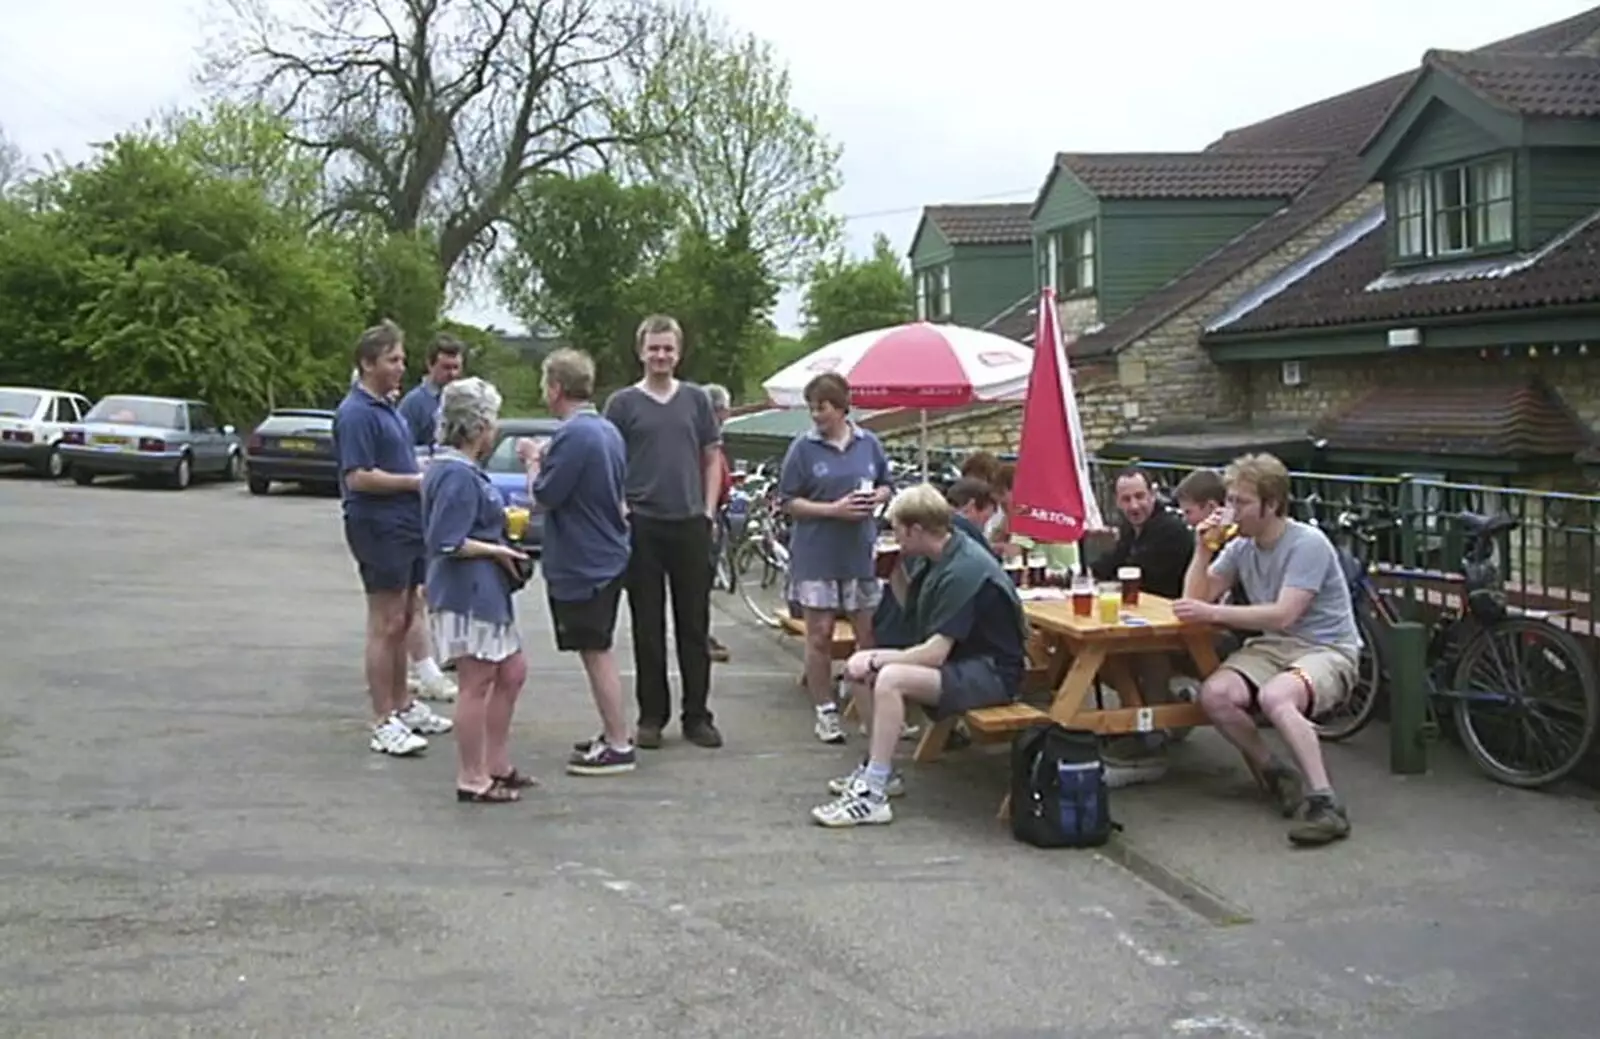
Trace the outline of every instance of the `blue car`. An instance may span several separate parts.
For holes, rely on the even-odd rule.
[[[522,437],[547,440],[560,425],[559,420],[551,418],[507,418],[499,423],[496,446],[483,466],[492,483],[507,505],[531,506],[527,491],[526,471],[515,453],[515,441]],[[531,552],[538,552],[542,544],[543,518],[541,513],[534,511],[524,542]]]

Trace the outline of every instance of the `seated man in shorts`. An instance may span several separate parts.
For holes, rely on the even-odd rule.
[[[1016,589],[985,546],[953,530],[951,506],[934,486],[922,483],[899,492],[888,507],[888,516],[903,555],[924,561],[913,567],[904,606],[914,641],[905,649],[875,649],[857,652],[845,664],[845,674],[869,724],[869,756],[849,775],[832,781],[828,787],[837,799],[813,809],[812,816],[821,826],[838,827],[889,823],[894,818],[887,799],[901,790],[890,763],[910,704],[928,707],[940,718],[1015,701],[1025,673],[1026,627]]]
[[[1296,818],[1288,837],[1296,845],[1321,845],[1346,837],[1351,829],[1345,810],[1332,788],[1311,718],[1336,706],[1355,686],[1361,644],[1345,575],[1333,545],[1319,530],[1286,517],[1289,500],[1289,475],[1281,460],[1259,453],[1236,459],[1226,470],[1227,503],[1239,535],[1215,555],[1206,543],[1211,529],[1228,519],[1221,510],[1201,522],[1185,581],[1185,597],[1173,604],[1179,619],[1262,633],[1244,641],[1201,686],[1201,705],[1216,728],[1255,764],[1283,816]],[[1251,713],[1257,710],[1276,728],[1300,769],[1282,762],[1266,745]],[[1238,580],[1254,605],[1219,605],[1217,601]]]

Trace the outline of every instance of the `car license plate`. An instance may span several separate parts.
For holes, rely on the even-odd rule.
[[[287,451],[306,453],[314,452],[317,446],[314,441],[299,439],[284,439],[279,441],[280,448]]]
[[[127,448],[130,443],[130,438],[118,436],[102,435],[96,435],[91,438],[91,444],[100,447],[114,449]]]

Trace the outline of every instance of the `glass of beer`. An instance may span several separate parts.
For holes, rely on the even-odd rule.
[[[1136,566],[1125,566],[1118,569],[1116,574],[1120,587],[1121,605],[1131,607],[1138,605],[1141,587],[1142,570]]]
[[[1203,542],[1212,553],[1218,552],[1238,535],[1238,528],[1232,508],[1223,508],[1216,524],[1207,532]]]
[[[1071,596],[1074,615],[1080,617],[1090,617],[1094,614],[1095,594],[1095,587],[1092,581],[1086,576],[1079,576],[1073,580],[1071,588]]]
[[[1098,594],[1098,620],[1103,624],[1117,624],[1120,619],[1122,604],[1121,587],[1117,584],[1106,583],[1100,586]]]
[[[521,541],[525,535],[531,516],[530,512],[527,508],[518,506],[509,506],[504,509],[507,536],[509,540],[516,542]]]

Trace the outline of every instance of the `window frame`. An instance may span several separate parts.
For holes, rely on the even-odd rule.
[[[922,268],[915,273],[916,315],[918,320],[929,321],[949,320],[952,310],[950,265],[946,263]]]
[[[1092,296],[1098,288],[1098,229],[1096,220],[1091,218],[1054,229],[1043,236],[1039,244],[1036,260],[1039,271],[1040,288],[1051,287],[1064,299]]]
[[[1464,160],[1406,172],[1385,183],[1386,216],[1392,227],[1389,249],[1395,262],[1408,264],[1445,261],[1510,251],[1516,246],[1516,153],[1503,151]],[[1488,194],[1487,186],[1501,169],[1504,173],[1504,193]],[[1487,238],[1491,228],[1503,222],[1503,237]],[[1456,238],[1463,244],[1451,245]]]

